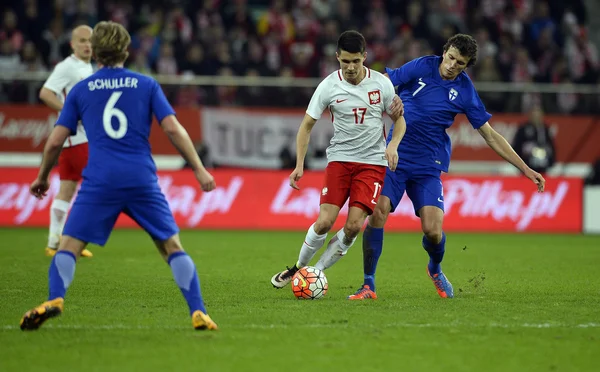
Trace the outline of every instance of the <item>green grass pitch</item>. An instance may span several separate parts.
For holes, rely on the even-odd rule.
[[[443,269],[455,287],[455,299],[440,299],[426,273],[427,255],[420,246],[420,234],[387,234],[377,277],[379,300],[354,303],[345,299],[362,284],[362,257],[360,240],[338,264],[326,272],[329,282],[329,293],[318,301],[297,301],[289,288],[274,290],[269,281],[274,273],[295,262],[304,233],[268,232],[184,231],[181,235],[184,246],[196,262],[207,308],[221,329],[217,332],[197,332],[192,329],[187,307],[171,275],[170,269],[160,258],[149,238],[141,230],[115,230],[105,248],[90,246],[96,256],[78,261],[75,279],[67,295],[63,316],[49,321],[37,332],[21,332],[17,325],[23,313],[46,299],[48,259],[43,252],[47,232],[42,229],[2,229],[0,256],[0,371],[279,371],[284,370],[363,371],[600,371],[600,282],[598,272],[600,257],[600,236],[521,234],[449,234]]]

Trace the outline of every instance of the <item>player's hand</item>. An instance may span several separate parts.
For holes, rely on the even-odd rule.
[[[385,153],[385,158],[387,159],[390,170],[395,171],[397,166],[399,157],[398,156],[397,148],[387,147]]]
[[[204,170],[200,171],[195,172],[196,179],[197,179],[201,186],[201,189],[206,192],[210,192],[216,188],[216,183],[213,177],[208,171]]]
[[[289,177],[289,183],[291,187],[297,190],[301,190],[297,184],[298,180],[299,181],[303,175],[303,169],[299,168],[295,168],[294,170]]]
[[[40,179],[38,178],[31,184],[30,189],[30,193],[36,197],[38,199],[43,199],[46,195],[49,188],[49,184],[48,179]]]
[[[531,180],[537,185],[538,191],[540,193],[544,191],[545,187],[545,180],[543,176],[540,173],[536,172],[530,168],[528,168],[524,173],[525,176]]]
[[[400,117],[404,115],[404,106],[402,101],[399,96],[395,95],[393,99],[392,103],[390,106],[390,112],[391,112],[390,116],[395,120]]]

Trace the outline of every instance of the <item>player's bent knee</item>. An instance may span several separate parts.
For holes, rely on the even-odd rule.
[[[437,243],[442,240],[442,224],[435,221],[422,221],[422,230],[424,234],[428,240]]]
[[[348,236],[352,238],[356,237],[359,234],[364,222],[364,220],[354,220],[350,221],[347,221],[344,227],[345,233]]]
[[[87,245],[87,243],[83,241],[68,235],[63,235],[60,242],[59,251],[67,251],[73,253],[78,258]]]
[[[369,218],[369,225],[376,228],[382,228],[385,224],[389,215],[391,208],[391,206],[388,199],[388,204],[378,204],[373,211],[373,212]]]
[[[323,218],[319,217],[314,226],[315,232],[320,235],[324,234],[330,231],[333,225],[334,221],[328,218]]]
[[[70,202],[74,195],[76,191],[77,187],[77,182],[68,180],[61,180],[59,190],[56,196],[56,200],[57,199]]]
[[[162,241],[154,241],[161,255],[165,259],[172,254],[177,252],[184,251],[180,241],[178,234],[175,234],[166,240]]]

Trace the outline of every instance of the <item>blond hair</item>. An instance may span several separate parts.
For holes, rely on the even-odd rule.
[[[127,30],[120,24],[110,21],[102,21],[95,25],[91,39],[93,55],[97,62],[106,66],[114,66],[125,61],[129,54],[127,49],[131,41],[131,38]]]

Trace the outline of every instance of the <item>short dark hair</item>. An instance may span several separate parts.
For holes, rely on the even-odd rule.
[[[448,39],[443,49],[444,53],[451,47],[455,47],[460,53],[464,57],[469,59],[467,66],[468,67],[475,65],[477,61],[478,46],[476,40],[472,36],[464,34],[457,34]]]
[[[366,49],[366,42],[364,37],[359,31],[350,30],[342,33],[338,39],[337,45],[337,49],[338,53],[343,50],[350,53],[364,53]]]

